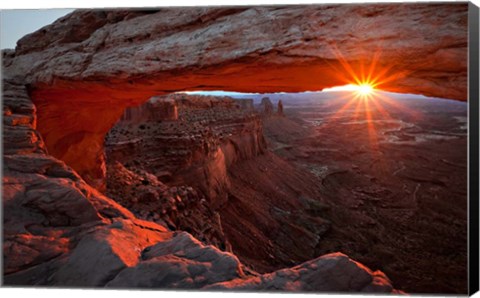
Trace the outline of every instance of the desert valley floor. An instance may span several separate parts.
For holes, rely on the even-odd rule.
[[[399,288],[411,292],[454,292],[468,286],[465,279],[467,259],[466,243],[467,239],[467,157],[466,104],[447,100],[420,98],[414,96],[389,94],[367,102],[350,102],[345,100],[299,102],[291,101],[292,105],[286,108],[291,119],[301,126],[310,128],[310,132],[296,137],[285,137],[280,122],[266,121],[266,133],[272,140],[274,151],[288,160],[308,170],[318,178],[322,198],[331,203],[329,218],[333,226],[316,248],[316,253],[321,254],[332,251],[344,251],[368,266],[386,272]]]

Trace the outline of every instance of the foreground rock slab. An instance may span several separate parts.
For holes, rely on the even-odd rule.
[[[272,273],[240,280],[234,280],[215,284],[207,287],[209,289],[225,290],[228,289],[256,291],[283,291],[306,292],[384,292],[401,293],[398,291],[394,290],[388,278],[380,271],[373,272],[362,265],[352,260],[345,255],[340,253],[332,253],[291,268],[279,270]]]

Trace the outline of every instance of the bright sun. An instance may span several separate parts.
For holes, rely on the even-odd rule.
[[[374,94],[375,90],[374,86],[370,84],[366,83],[362,83],[360,84],[351,84],[343,86],[340,86],[329,88],[324,89],[323,91],[331,92],[332,91],[350,91],[354,93],[358,97],[363,99],[368,98]]]
[[[363,84],[361,85],[357,85],[356,92],[360,95],[365,96],[371,94],[373,91],[373,87],[371,85],[367,84]]]

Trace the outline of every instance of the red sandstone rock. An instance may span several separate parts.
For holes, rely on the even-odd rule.
[[[313,253],[316,246],[321,244],[322,237],[330,229],[330,223],[326,212],[330,207],[321,202],[321,197],[318,191],[317,180],[274,154],[268,152],[249,160],[242,160],[235,163],[229,170],[229,177],[232,185],[229,191],[229,200],[219,210],[225,235],[232,245],[232,250],[249,268],[262,273],[269,272],[298,264],[316,257]],[[315,203],[316,206],[308,207],[306,202]]]
[[[284,116],[283,108],[283,104],[282,100],[279,100],[277,106],[277,114],[280,116]]]
[[[324,291],[331,292],[387,292],[400,293],[393,289],[388,279],[379,271],[373,272],[362,265],[353,261],[343,254],[339,253],[332,253],[288,269],[279,270],[270,274],[242,279],[237,279],[212,285],[207,287],[209,289],[230,290],[279,291],[308,292],[320,292]]]
[[[466,3],[458,4],[357,5],[335,6],[234,8],[230,9],[206,8],[163,9],[157,12],[78,11],[22,39],[15,52],[7,51],[3,53],[4,150],[3,189],[5,270],[4,283],[11,285],[65,285],[102,286],[117,278],[135,276],[153,286],[185,286],[223,282],[215,286],[260,289],[267,288],[342,291],[361,290],[389,292],[393,289],[383,274],[372,272],[342,256],[327,257],[260,277],[242,278],[235,257],[192,241],[197,258],[188,254],[142,260],[142,254],[149,246],[164,247],[171,235],[163,226],[137,219],[127,210],[89,186],[77,173],[101,189],[105,172],[103,160],[103,142],[105,134],[121,116],[125,107],[137,104],[156,94],[188,89],[219,89],[243,91],[292,91],[317,90],[345,82],[339,72],[345,75],[329,45],[336,43],[340,51],[355,69],[372,61],[371,48],[382,48],[378,66],[390,68],[390,73],[403,75],[382,85],[381,89],[425,94],[464,100],[466,96]],[[179,276],[167,271],[169,283],[165,284],[165,276],[151,276],[151,268],[182,268]],[[314,267],[320,264],[331,264],[335,270],[325,272]],[[204,274],[183,271],[191,263],[195,270],[207,270]],[[223,272],[207,271],[214,260]],[[224,274],[234,279],[229,283],[218,279]],[[200,259],[203,254],[213,255],[205,261]],[[46,150],[64,162],[47,155]],[[345,276],[351,277],[352,283],[346,283]],[[176,239],[173,246],[184,242]],[[338,16],[357,16],[346,19]]]
[[[220,219],[215,216],[215,212],[207,203],[204,196],[190,186],[177,186],[169,187],[162,183],[153,175],[143,170],[138,170],[138,167],[129,167],[133,170],[130,170],[118,162],[112,163],[108,162],[107,191],[108,196],[120,203],[142,219],[153,221],[166,226],[173,230],[184,230],[188,231],[205,243],[214,245],[224,250],[228,248],[229,245],[221,228]],[[137,165],[142,166],[142,162]]]
[[[29,153],[45,152],[46,150],[40,135],[36,130],[37,119],[35,106],[31,101],[23,85],[7,80],[3,80],[3,88],[2,92],[3,104],[3,120],[4,154]]]
[[[234,255],[220,251],[213,247],[203,245],[185,232],[174,236],[163,227],[156,224],[135,219],[131,214],[107,198],[94,198],[99,194],[83,182],[77,174],[57,160],[41,154],[7,156],[4,172],[4,194],[3,207],[6,215],[4,223],[4,285],[46,285],[96,287],[104,286],[121,287],[128,286],[156,288],[181,288],[202,287],[220,282],[229,281],[244,277],[241,265]],[[39,204],[28,202],[29,190],[40,182],[53,183],[60,176],[64,177],[54,187],[50,184],[41,186],[45,192],[41,198],[49,200],[49,204],[38,209]],[[74,208],[63,210],[61,216],[64,220],[51,220],[51,216],[60,211],[66,203],[76,204]],[[50,196],[49,193],[77,191],[77,188],[82,190],[77,194],[64,197]],[[388,292],[392,290],[388,283],[382,290]],[[22,163],[22,158],[31,160]],[[317,278],[327,278],[319,274]]]
[[[179,107],[179,120],[174,122],[156,122],[150,120],[150,112],[139,113],[135,124],[120,122],[109,133],[106,140],[107,172],[107,195],[144,219],[165,223],[172,229],[186,230],[205,243],[214,245],[222,250],[232,251],[251,268],[259,272],[268,272],[310,259],[323,234],[329,229],[330,223],[322,217],[323,210],[297,208],[304,205],[304,197],[318,197],[317,181],[274,155],[267,152],[262,127],[258,116],[252,114],[251,109],[228,97],[197,96],[177,94],[169,98],[175,98]],[[316,199],[312,203],[321,204]],[[256,235],[252,239],[247,235]]]
[[[173,288],[196,289],[215,283],[239,278],[244,276],[240,263],[236,257],[228,253],[221,252],[217,248],[210,246],[205,246],[186,232],[182,232],[173,236],[170,240],[161,242],[144,250],[140,264],[137,266],[128,268],[119,273],[115,278],[106,285],[108,287],[131,288]]]
[[[182,88],[197,89],[210,89],[208,82],[217,82],[216,89],[239,89],[253,91],[292,91],[315,90],[343,83],[336,70],[326,63],[326,59],[338,59],[331,47],[335,45],[349,63],[364,61],[367,65],[373,58],[373,53],[377,48],[382,50],[378,64],[385,66],[394,66],[396,72],[408,71],[408,76],[384,84],[385,89],[401,89],[406,92],[421,92],[443,97],[466,98],[466,84],[467,4],[450,4],[323,5],[272,7],[208,8],[167,8],[157,11],[126,12],[122,11],[77,11],[19,41],[16,56],[7,71],[14,75],[27,75],[27,83],[53,83],[49,89],[55,88],[62,79],[91,81],[90,85],[95,86],[105,80],[115,84],[132,81],[129,87],[118,89],[125,93],[139,89],[171,92]],[[185,73],[174,74],[172,70],[185,70],[193,66],[200,67],[182,80],[170,83],[156,78],[175,75],[179,80]],[[433,74],[454,71],[459,75],[456,84]],[[25,63],[34,57],[46,63],[33,65]],[[228,64],[236,62],[236,71],[228,71]],[[433,83],[412,85],[414,80]],[[68,49],[76,48],[78,55],[72,55]],[[215,69],[220,75],[212,77],[210,71]],[[260,65],[271,66],[260,69],[253,68]],[[298,74],[298,67],[306,71]],[[196,47],[201,39],[202,47]],[[241,38],[235,38],[241,32]],[[260,80],[251,81],[253,77]]]
[[[60,238],[37,235],[21,234],[17,234],[15,235],[7,235],[4,240],[3,247],[3,254],[8,257],[4,258],[4,274],[8,274],[20,271],[39,264],[46,262],[67,252],[69,243],[68,239],[64,237]]]
[[[145,170],[153,174],[169,172],[171,182],[177,185],[187,185],[197,187],[216,207],[224,202],[229,183],[226,171],[230,165],[239,159],[248,159],[263,153],[266,148],[259,117],[253,114],[249,108],[245,109],[231,98],[217,98],[209,96],[190,96],[179,94],[167,97],[174,100],[178,106],[179,119],[175,122],[163,122],[151,121],[151,111],[141,106],[137,109],[146,111],[138,115],[135,123],[118,123],[109,133],[106,140],[106,152],[110,162],[119,162]]]
[[[39,138],[36,142],[26,143],[28,150],[9,151],[4,154],[3,185],[4,235],[4,285],[46,285],[91,287],[129,285],[155,287],[200,287],[244,277],[241,266],[235,256],[201,244],[186,233],[175,237],[162,226],[137,219],[129,212],[111,200],[103,196],[84,182],[80,176],[62,162],[41,152],[33,153],[36,148],[43,148],[43,144]],[[4,146],[10,146],[14,139],[6,138]],[[23,114],[34,118],[32,108]],[[28,121],[24,124],[33,130],[32,123]],[[7,92],[14,86],[6,84]],[[130,284],[134,280],[143,284]],[[383,291],[392,291],[388,286]],[[319,275],[319,279],[326,278]]]
[[[261,92],[320,90],[327,87],[352,83],[352,76],[341,62],[349,63],[356,72],[368,65],[378,56],[376,75],[386,70],[382,77],[389,78],[377,88],[387,90],[466,100],[467,92],[467,3],[449,4],[314,5],[308,6],[217,8],[167,8],[156,11],[77,11],[21,39],[14,54],[10,52],[4,54],[4,77],[15,79],[30,87],[31,95],[39,110],[38,117],[39,129],[51,154],[65,161],[93,185],[101,189],[104,176],[102,148],[104,136],[122,114],[125,107],[138,104],[157,94],[185,90],[227,90]]]
[[[120,121],[130,122],[135,123],[149,121],[173,121],[178,119],[178,110],[176,102],[174,100],[167,97],[152,97],[145,103],[141,105],[127,108],[121,118]]]
[[[241,109],[248,111],[253,111],[254,109],[253,99],[234,99],[238,105],[239,105]]]
[[[163,227],[156,224],[135,219],[133,215],[111,200],[101,195],[89,186],[74,172],[62,162],[43,154],[19,153],[4,156],[3,201],[4,217],[4,284],[21,286],[42,285],[95,287],[108,286],[130,286],[168,288],[181,288],[202,287],[217,283],[243,278],[241,266],[235,256],[201,244],[185,232],[179,237],[175,237]],[[381,290],[388,292],[393,291],[388,283]],[[351,290],[343,287],[333,287],[333,290]],[[319,280],[326,278],[322,275],[316,275]],[[304,290],[301,286],[296,290]]]
[[[121,121],[108,133],[106,143],[107,167],[107,194],[137,214],[146,219],[163,222],[173,229],[185,229],[206,243],[215,245],[223,250],[230,250],[230,244],[223,233],[222,222],[217,209],[227,201],[230,183],[227,171],[236,162],[253,158],[263,153],[266,149],[259,117],[252,113],[252,100],[244,102],[226,97],[198,96],[179,94],[157,99],[173,99],[178,107],[179,119],[174,122],[160,122],[151,120],[151,111],[144,108],[148,103],[136,108],[139,112],[134,123]],[[168,190],[158,186],[163,182],[171,186]]]
[[[273,113],[273,105],[269,98],[268,97],[264,97],[261,101],[260,106],[261,113],[266,116],[271,116]]]

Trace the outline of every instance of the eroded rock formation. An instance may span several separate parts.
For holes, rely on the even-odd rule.
[[[146,121],[174,121],[178,119],[178,110],[177,105],[175,101],[167,98],[152,97],[144,104],[138,106],[126,108],[120,120],[120,121],[124,122],[128,122],[135,123]]]
[[[279,100],[277,106],[277,115],[282,116],[284,116],[283,105],[283,104],[282,100]]]
[[[111,162],[116,161],[128,165],[146,169],[158,177],[165,176],[171,183],[195,186],[210,198],[213,204],[218,206],[226,200],[226,189],[229,183],[226,173],[228,167],[237,160],[251,158],[265,151],[266,145],[263,135],[261,122],[258,116],[238,105],[238,101],[231,98],[217,98],[209,96],[190,96],[177,94],[165,97],[161,101],[174,101],[175,106],[179,106],[179,121],[174,123],[156,121],[157,117],[154,110],[148,109],[149,103],[137,108],[145,111],[143,121],[138,120],[137,124],[120,122],[111,130],[107,136],[106,152]]]
[[[191,231],[200,239],[221,248],[225,249],[230,246],[224,234],[217,208],[227,201],[230,181],[226,171],[238,160],[250,159],[266,151],[266,147],[260,120],[249,107],[251,101],[235,100],[227,97],[219,98],[208,96],[188,96],[181,93],[157,98],[157,102],[168,102],[179,108],[177,122],[159,121],[161,115],[150,109],[150,102],[135,108],[136,113],[135,122],[121,120],[108,134],[106,140],[107,169],[107,194],[143,218],[166,224],[171,228]]]
[[[126,207],[141,218],[159,223],[174,229],[186,230],[202,241],[226,251],[232,251],[252,269],[261,272],[269,272],[311,259],[313,251],[330,227],[330,223],[324,216],[329,207],[319,199],[319,190],[313,177],[301,171],[267,151],[260,115],[251,110],[251,99],[245,105],[242,98],[237,100],[227,97],[199,96],[175,94],[164,97],[175,101],[179,108],[179,120],[174,122],[151,121],[151,113],[141,106],[136,109],[145,111],[143,120],[135,123],[121,121],[108,133],[106,141],[107,171],[107,195]],[[254,239],[250,239],[249,234],[256,235]]]
[[[236,101],[238,105],[239,105],[241,109],[249,111],[253,111],[254,110],[254,106],[253,99],[237,99]]]
[[[289,269],[276,271],[276,272],[262,276],[256,276],[243,279],[217,283],[206,288],[223,290],[230,289],[240,290],[273,291],[335,292],[339,289],[350,289],[354,288],[361,292],[387,292],[392,290],[387,278],[382,272],[378,271],[372,273],[369,269],[353,261],[343,254],[339,253],[332,253]],[[319,280],[318,275],[325,277]]]
[[[163,8],[159,10],[129,11],[98,11],[78,10],[21,39],[18,43],[15,53],[9,52],[4,61],[4,76],[29,86],[30,94],[38,109],[38,126],[50,154],[65,161],[93,185],[101,186],[104,176],[102,151],[104,136],[122,114],[125,107],[138,104],[157,94],[185,90],[225,90],[255,92],[265,92],[318,90],[352,82],[351,70],[358,72],[375,62],[374,76],[381,75],[379,89],[465,100],[467,81],[467,3],[430,4],[334,5],[206,8]],[[344,67],[348,63],[352,69]]]
[[[274,111],[273,104],[268,97],[263,97],[260,104],[260,110],[261,114],[268,117],[269,116],[273,115]]]

